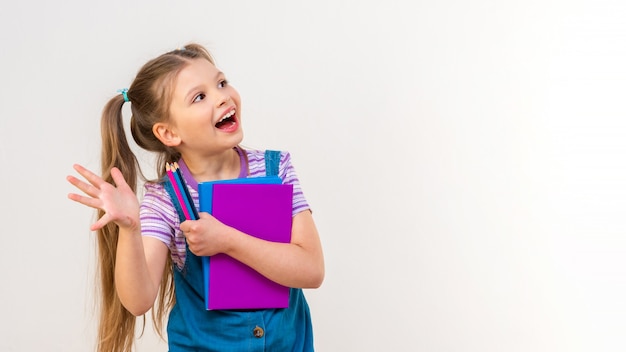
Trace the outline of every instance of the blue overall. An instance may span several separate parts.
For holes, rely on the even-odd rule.
[[[181,270],[175,264],[173,269],[174,275],[176,302],[170,313],[167,329],[169,352],[190,351],[205,352],[284,351],[313,352],[313,336],[309,308],[301,289],[291,288],[290,294],[289,308],[279,309],[245,310],[205,310],[203,270],[201,257],[194,255],[187,245],[185,265]],[[266,175],[277,175],[280,153],[276,151],[265,151]],[[185,220],[182,210],[178,208],[177,202],[173,202],[177,209],[181,222]],[[171,197],[173,189],[165,182],[165,186]]]

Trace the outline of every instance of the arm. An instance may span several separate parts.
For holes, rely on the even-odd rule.
[[[219,253],[224,253],[251,267],[269,279],[285,286],[299,288],[316,288],[320,286],[324,277],[324,260],[319,236],[310,211],[306,210],[295,215],[293,219],[291,239],[291,243],[278,243],[262,240],[225,225],[207,213],[201,213],[200,220],[182,222],[181,229],[186,235],[190,250],[197,255],[213,255]]]
[[[115,268],[115,283],[117,292],[121,302],[127,310],[136,316],[142,315],[151,309],[155,301],[165,267],[169,250],[165,244],[156,238],[140,236],[140,231],[129,231],[120,229],[120,234],[118,240]]]
[[[152,306],[156,297],[167,258],[168,249],[162,242],[152,238],[142,238],[139,217],[139,204],[135,194],[125,181],[120,171],[116,168],[111,169],[111,173],[115,186],[105,181],[95,174],[79,165],[74,165],[75,170],[85,178],[89,183],[84,182],[72,176],[66,177],[70,183],[89,196],[84,196],[72,193],[68,195],[70,199],[90,207],[103,210],[105,214],[90,227],[92,231],[98,230],[113,221],[119,228],[119,233],[116,250],[115,279],[117,293],[123,305],[134,315],[141,315],[148,311]]]

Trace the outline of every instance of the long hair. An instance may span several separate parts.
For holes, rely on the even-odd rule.
[[[168,121],[173,85],[179,72],[193,59],[205,59],[214,64],[214,60],[205,48],[197,44],[188,44],[183,48],[166,53],[146,63],[139,71],[127,92],[127,97],[131,104],[131,134],[138,146],[157,155],[156,173],[161,179],[165,173],[165,163],[178,160],[181,154],[174,149],[164,145],[153,135],[152,128],[155,123]],[[97,352],[130,352],[134,344],[136,318],[122,304],[116,291],[114,274],[119,228],[112,222],[98,231],[97,237],[98,255],[98,268],[100,280],[100,315]],[[129,186],[137,195],[137,182],[140,175],[145,182],[138,160],[131,149],[125,134],[122,112],[122,108],[125,101],[123,95],[117,95],[110,100],[103,109],[101,123],[102,145],[101,159],[102,177],[107,182],[113,182],[110,172],[113,167],[119,168]],[[175,302],[171,257],[163,276],[157,299],[153,307],[153,325],[158,334],[163,338],[163,320]],[[102,216],[104,212],[100,211],[98,215]]]

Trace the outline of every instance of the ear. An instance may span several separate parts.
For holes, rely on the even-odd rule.
[[[153,133],[157,139],[167,146],[172,147],[178,146],[181,142],[181,138],[176,132],[169,124],[160,122],[154,125],[152,129]]]

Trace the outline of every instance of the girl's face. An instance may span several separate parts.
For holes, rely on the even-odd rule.
[[[188,152],[199,152],[205,154],[214,154],[234,147],[240,143],[243,138],[243,131],[241,127],[240,102],[240,97],[237,91],[228,84],[224,74],[208,61],[203,59],[195,59],[180,72],[175,81],[170,112],[172,129],[180,139],[179,150],[184,154]]]

